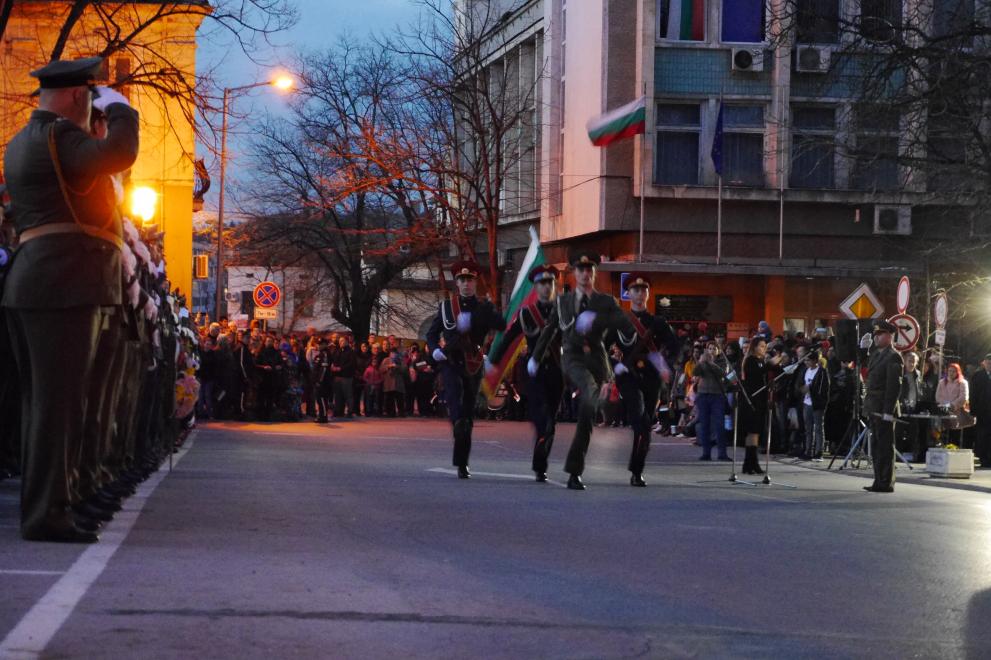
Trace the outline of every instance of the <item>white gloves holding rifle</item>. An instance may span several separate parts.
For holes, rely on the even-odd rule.
[[[870,333],[866,333],[861,337],[859,344],[860,348],[866,350],[872,346],[873,342],[872,336]]]
[[[432,356],[435,361],[439,363],[448,359],[440,347],[433,350]]]

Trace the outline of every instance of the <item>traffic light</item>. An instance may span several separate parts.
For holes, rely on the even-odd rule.
[[[207,279],[209,276],[209,255],[194,255],[194,279]]]

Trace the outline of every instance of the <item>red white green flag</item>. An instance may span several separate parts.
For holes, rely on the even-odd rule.
[[[507,328],[515,321],[520,309],[536,301],[536,292],[528,276],[532,269],[546,262],[544,253],[540,245],[539,235],[531,225],[530,230],[531,241],[517,277],[506,312]],[[505,375],[511,371],[521,350],[524,336],[521,332],[512,344],[506,348],[499,363],[494,365],[491,373],[485,375],[482,385],[483,391],[487,397],[491,397],[497,390]],[[505,339],[505,333],[499,333],[494,338],[489,351],[489,355],[494,355],[496,350]]]
[[[615,141],[636,135],[645,133],[646,111],[646,96],[643,96],[634,101],[590,120],[587,125],[588,136],[595,146],[605,147]]]
[[[661,24],[663,28],[665,38],[673,40],[696,41],[704,41],[705,0],[666,0],[661,3]]]

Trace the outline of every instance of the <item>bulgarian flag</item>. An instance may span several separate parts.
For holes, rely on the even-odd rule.
[[[590,120],[587,125],[587,129],[590,139],[595,146],[605,147],[615,141],[636,135],[645,133],[646,111],[646,96],[642,96],[635,101]]]
[[[662,3],[662,14],[661,18],[665,38],[673,40],[696,41],[704,41],[705,4],[704,0],[667,0]]]
[[[531,241],[515,283],[506,312],[507,328],[515,321],[520,309],[536,301],[536,293],[532,283],[528,278],[530,271],[535,267],[545,263],[545,256],[540,244],[539,237],[535,228],[531,225],[530,230]],[[486,374],[482,383],[482,389],[487,397],[491,397],[497,390],[499,385],[506,375],[513,367],[522,347],[524,336],[521,332],[511,346],[507,346],[499,363],[495,364],[491,374]],[[488,355],[494,355],[496,350],[505,339],[504,333],[499,333],[494,338]]]

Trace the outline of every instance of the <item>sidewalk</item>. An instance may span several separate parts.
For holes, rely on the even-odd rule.
[[[921,463],[911,463],[913,470],[909,470],[901,460],[896,459],[896,481],[900,482],[955,489],[991,493],[991,469],[976,469],[970,479],[934,477],[925,472],[925,465]],[[843,462],[843,456],[837,457],[832,470],[827,470],[832,458],[828,457],[820,462],[807,461],[782,455],[772,456],[777,462],[813,470],[826,471],[873,480],[873,473],[869,463],[866,459],[861,460],[858,469],[856,461],[851,461],[844,470],[839,469]]]

